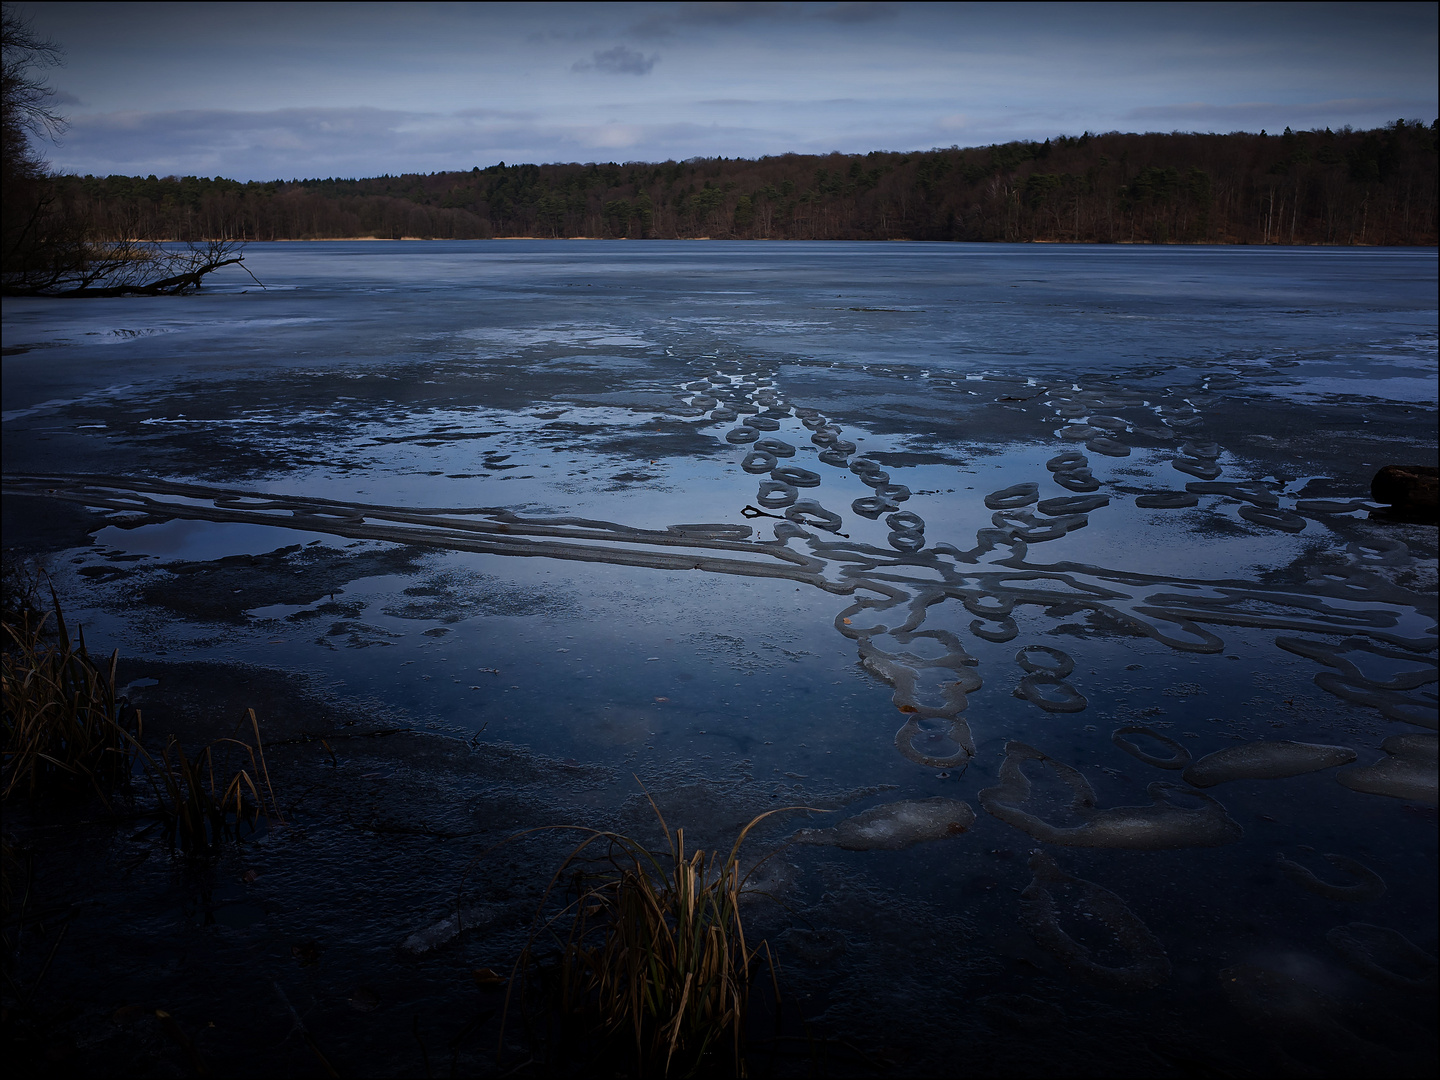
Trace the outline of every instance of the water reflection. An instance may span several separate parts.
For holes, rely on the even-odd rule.
[[[854,642],[864,667],[893,686],[892,702],[903,716],[894,745],[909,760],[932,769],[963,769],[975,752],[975,739],[962,713],[985,677],[956,624],[984,642],[1003,643],[1018,638],[1017,608],[1058,622],[1080,613],[1120,632],[1144,634],[1178,652],[1220,653],[1225,626],[1277,631],[1276,646],[1324,665],[1314,681],[1330,693],[1397,721],[1436,728],[1436,599],[1393,584],[1392,573],[1413,561],[1403,542],[1372,540],[1347,544],[1344,561],[1308,565],[1303,584],[1189,578],[1067,560],[1044,562],[1042,546],[1098,522],[1119,532],[1145,528],[1143,519],[1099,493],[1085,453],[1069,449],[1044,462],[1054,482],[1075,494],[1042,497],[1041,479],[1008,484],[983,496],[990,518],[963,544],[935,538],[920,513],[898,508],[913,495],[819,410],[789,402],[773,378],[758,372],[715,373],[677,388],[687,410],[744,416],[723,438],[742,449],[743,472],[762,477],[744,517],[776,519],[766,540],[749,526],[724,522],[679,524],[653,530],[589,518],[521,514],[503,507],[460,508],[406,507],[120,477],[7,475],[6,489],[65,499],[147,520],[196,519],[476,552],[798,581],[852,599],[833,621],[837,632]],[[1181,442],[1172,463],[1182,474],[1219,476],[1224,450],[1184,436],[1203,419],[1193,406],[1115,389],[1054,391],[1029,380],[1003,384],[999,400],[1024,400],[1054,414],[1058,438],[1083,440],[1090,451],[1115,457],[1134,433]],[[1187,481],[1184,491],[1147,491],[1132,500],[1138,508],[1187,507],[1203,496],[1217,496],[1250,523],[1288,533],[1367,504],[1362,500],[1324,501],[1299,499],[1280,481],[1217,482]],[[1047,712],[1082,712],[1089,699],[1068,680],[1076,661],[1058,648],[1028,642],[1014,657],[1023,672],[1014,694]],[[1186,781],[1204,787],[1238,775],[1291,775],[1308,770],[1303,743],[1233,749],[1190,766]],[[851,477],[875,492],[849,502],[861,526],[885,514],[884,548],[843,530],[844,485]],[[796,451],[803,430],[835,471],[823,474],[792,463]],[[967,622],[950,617],[957,606],[975,617]]]

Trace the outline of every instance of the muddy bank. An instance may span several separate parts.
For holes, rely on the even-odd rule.
[[[482,969],[508,974],[528,931],[537,899],[576,834],[541,831],[472,861],[497,841],[527,829],[578,822],[659,840],[651,806],[631,776],[499,745],[424,731],[376,703],[331,700],[315,679],[254,667],[139,659],[123,663],[120,680],[144,716],[148,742],[173,736],[191,748],[233,734],[248,706],[260,715],[269,770],[284,818],[203,866],[172,859],[146,821],[87,812],[7,813],[7,824],[33,862],[33,905],[45,915],[23,944],[16,972],[36,993],[9,1053],[30,1076],[185,1076],[316,1075],[318,1048],[340,1075],[422,1076],[455,1060],[459,1075],[506,1075],[532,1053],[517,1025],[500,1065],[496,1064],[502,989]],[[1230,1014],[1210,1015],[1208,986],[1180,955],[1177,981],[1194,981],[1189,1014],[1157,1007],[1122,991],[1075,996],[1064,966],[1013,923],[1017,895],[1028,877],[1022,851],[956,825],[923,840],[940,889],[920,892],[892,879],[898,851],[783,846],[795,827],[854,819],[853,833],[910,806],[885,789],[823,790],[812,784],[797,796],[830,814],[781,814],[757,831],[752,857],[776,852],[753,881],[746,933],[772,941],[780,966],[790,1034],[813,1037],[804,1055],[758,1044],[751,1065],[757,1075],[807,1075],[820,1062],[827,1075],[912,1075],[944,1069],[960,1045],[976,1074],[1003,1075],[1071,1062],[1064,1075],[1188,1075],[1196,1066],[1230,1075],[1273,1053],[1265,1014],[1218,1044],[1204,1033]],[[727,782],[662,770],[642,778],[672,826],[683,825],[692,845],[725,844],[753,815],[776,807],[770,786],[742,776]],[[1342,1030],[1406,1046],[1416,1007],[1381,991],[1383,999],[1346,1004]],[[1412,1048],[1385,1054],[1397,1075],[1423,1073]],[[1073,919],[1059,893],[1063,923],[1106,957],[1110,947]],[[52,947],[54,960],[39,985],[35,981]],[[531,1064],[518,1075],[545,1075],[545,1067]]]
[[[260,669],[150,661],[123,664],[120,679],[144,717],[147,742],[157,746],[171,733],[190,749],[236,734],[247,705],[260,715],[269,772],[284,817],[206,865],[172,859],[152,824],[140,819],[109,821],[95,808],[82,815],[7,810],[7,827],[33,860],[33,909],[51,914],[23,943],[18,968],[23,986],[32,983],[62,928],[66,932],[35,994],[35,1039],[18,1038],[10,1051],[36,1075],[192,1076],[197,1055],[217,1075],[312,1075],[317,1065],[280,996],[295,1006],[315,1040],[342,1075],[404,1075],[422,1072],[411,1025],[416,1015],[436,1052],[495,997],[470,976],[480,959],[505,970],[518,952],[536,900],[563,844],[548,836],[509,846],[465,883],[460,878],[474,853],[522,829],[595,817],[594,793],[613,779],[602,770],[548,761],[509,747],[468,743],[410,730],[401,719],[360,703],[332,704],[305,678]],[[459,905],[485,925],[485,941],[459,947],[461,934],[433,933]],[[493,1063],[496,1027],[478,1035],[470,1052]],[[193,1054],[153,1013],[166,1010],[193,1046]],[[431,948],[405,948],[410,937],[430,931]]]

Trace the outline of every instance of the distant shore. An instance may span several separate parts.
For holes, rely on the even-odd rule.
[[[1271,242],[1267,244],[1242,240],[1175,241],[1158,242],[1141,240],[1085,241],[1041,239],[1011,240],[919,240],[912,238],[835,237],[818,240],[793,238],[681,237],[633,237],[508,235],[482,238],[464,238],[424,236],[379,237],[373,236],[314,237],[290,237],[267,239],[245,239],[238,243],[427,242],[485,243],[503,241],[539,241],[559,243],[581,241],[612,243],[631,241],[675,243],[702,242],[733,242],[782,244],[797,243],[866,243],[889,244],[932,243],[1150,248],[1155,247],[1182,248],[1216,247],[1327,248],[1377,248],[1381,247],[1436,248],[1436,243],[1389,244],[1377,243]],[[152,241],[156,243],[205,242],[211,238],[201,237],[190,240],[168,238]]]
[[[1397,121],[1372,131],[1285,131],[1280,134],[1109,133],[920,152],[770,156],[757,159],[694,158],[686,161],[504,165],[438,173],[242,182],[218,177],[55,176],[56,196],[87,207],[101,236],[129,230],[188,239],[217,235],[258,240],[491,239],[655,239],[1024,242],[1295,246],[1436,246],[1440,216],[1436,124]]]

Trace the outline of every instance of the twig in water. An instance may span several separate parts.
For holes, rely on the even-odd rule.
[[[264,290],[268,291],[267,287],[244,265],[243,260],[238,263],[243,270]]]
[[[168,1036],[184,1050],[197,1074],[203,1078],[211,1075],[208,1067],[191,1040],[183,1031],[170,1013],[164,1010],[156,1009],[155,1016]]]
[[[335,1080],[339,1080],[339,1074],[328,1061],[315,1042],[295,1009],[277,982],[272,981],[272,986],[292,1018],[292,1033],[299,1032],[306,1044],[314,1054],[321,1064],[327,1076]]]
[[[412,1033],[421,1051],[427,1080],[433,1079],[433,1074],[430,1063],[428,1052],[420,1033],[419,1022],[419,1018],[418,1013],[413,1015],[412,1022]]]
[[[468,1022],[451,1041],[452,1058],[450,1073],[452,1078],[457,1075],[460,1048],[466,1038],[474,1031],[496,1015],[496,1009],[488,1009],[480,1012]]]

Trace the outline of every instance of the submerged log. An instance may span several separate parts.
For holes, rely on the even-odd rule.
[[[1372,480],[1371,491],[1374,501],[1387,504],[1392,508],[1385,515],[1403,520],[1436,523],[1440,516],[1437,512],[1437,495],[1440,491],[1440,470],[1432,466],[1403,466],[1389,465],[1380,469]]]

